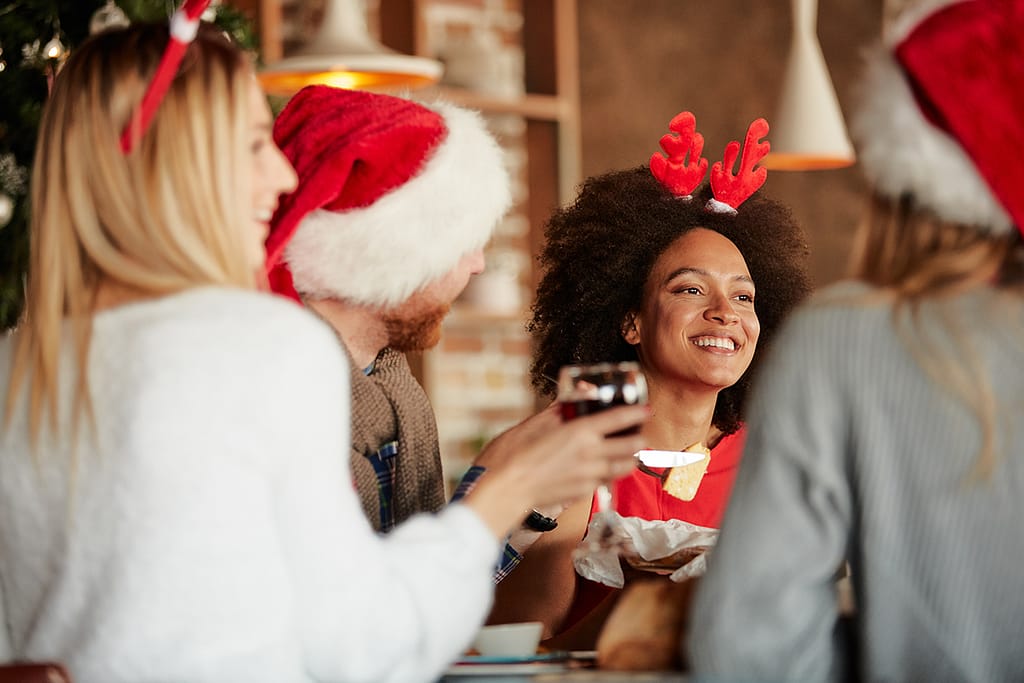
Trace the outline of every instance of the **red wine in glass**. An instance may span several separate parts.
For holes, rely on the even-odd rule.
[[[566,401],[560,402],[560,411],[563,422],[582,416],[599,412],[617,405],[628,405],[626,399],[620,395],[616,395],[611,400],[606,402],[598,399],[583,399],[575,401]],[[608,434],[610,437],[630,435],[639,433],[641,427],[638,425]]]
[[[647,399],[646,382],[636,362],[623,362],[565,366],[560,370],[558,398],[563,421],[605,410],[618,405],[644,404]],[[635,426],[608,435],[619,436],[638,433],[641,427]]]

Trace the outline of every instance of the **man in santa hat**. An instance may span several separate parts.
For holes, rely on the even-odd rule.
[[[352,360],[352,470],[366,515],[377,530],[386,531],[416,512],[438,510],[445,502],[435,417],[425,393],[411,373],[403,353],[427,349],[438,343],[442,321],[471,276],[484,270],[483,247],[510,204],[510,186],[501,151],[478,114],[449,104],[425,106],[407,99],[313,85],[296,94],[276,119],[273,137],[298,172],[298,189],[280,202],[267,242],[270,283],[274,290],[306,304],[334,328]],[[558,420],[554,415],[541,414],[540,422]]]

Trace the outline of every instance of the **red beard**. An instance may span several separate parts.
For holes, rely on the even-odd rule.
[[[450,305],[443,305],[422,313],[409,316],[397,316],[385,315],[384,320],[388,336],[388,347],[400,352],[421,351],[434,347],[440,340],[442,324],[450,309]]]

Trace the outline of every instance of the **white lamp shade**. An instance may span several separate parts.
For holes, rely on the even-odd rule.
[[[402,54],[381,45],[369,36],[366,21],[365,9],[361,0],[328,0],[320,29],[316,36],[295,54],[268,66],[260,71],[259,79],[265,91],[275,95],[290,96],[306,85],[321,84],[350,89],[381,90],[408,89],[434,84],[440,79],[443,69],[441,63],[433,59]]]
[[[855,160],[855,153],[849,138],[838,101],[815,30],[818,0],[792,0],[794,24],[792,40],[776,115],[771,124],[771,151],[761,163],[767,168],[777,170],[808,170],[838,168],[851,165]]]

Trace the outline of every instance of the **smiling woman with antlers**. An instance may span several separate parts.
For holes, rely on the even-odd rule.
[[[742,449],[742,408],[752,366],[783,316],[810,291],[803,235],[785,207],[755,193],[765,181],[766,170],[756,165],[768,150],[766,122],[760,118],[750,125],[740,157],[740,143],[730,142],[722,160],[711,166],[710,185],[701,186],[709,166],[693,115],[685,111],[674,118],[660,144],[667,156],[656,152],[647,165],[587,179],[575,203],[555,213],[548,223],[541,264],[544,269],[529,327],[536,344],[532,375],[535,388],[550,396],[554,388],[550,381],[566,363],[639,360],[648,380],[652,417],[643,430],[649,449],[677,451],[708,447],[711,454],[689,500],[680,500],[665,490],[660,470],[637,471],[614,484],[619,513],[654,520],[676,519],[717,529]],[[552,646],[589,650],[618,591],[578,576],[571,555],[585,533],[593,509],[588,500],[561,513],[557,528],[547,533],[531,548],[519,568],[499,585],[492,622],[543,620]]]

